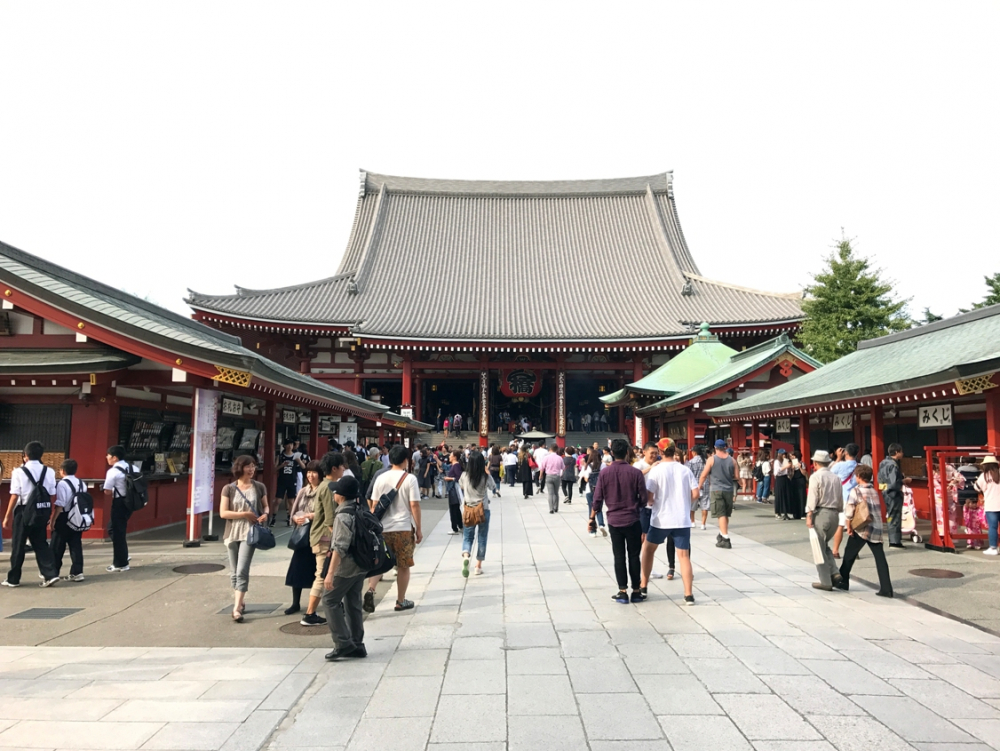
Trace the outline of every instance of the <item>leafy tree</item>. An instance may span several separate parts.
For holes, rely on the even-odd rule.
[[[830,362],[856,350],[857,344],[862,341],[909,328],[911,323],[905,309],[908,301],[896,301],[891,295],[894,286],[879,269],[873,269],[868,259],[855,255],[849,238],[842,237],[827,260],[828,268],[813,277],[815,283],[806,288],[806,297],[802,305],[806,318],[798,337],[804,348],[810,355],[823,362]]]
[[[972,309],[978,309],[996,304],[1000,304],[1000,271],[991,276],[984,276],[984,280],[989,291],[982,302],[973,304]],[[960,312],[970,312],[964,309]]]
[[[925,307],[922,313],[922,318],[914,321],[913,324],[916,326],[921,326],[943,320],[943,316],[938,315],[932,312],[929,307]]]

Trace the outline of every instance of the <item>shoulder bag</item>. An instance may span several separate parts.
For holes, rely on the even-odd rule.
[[[462,510],[463,524],[466,527],[473,527],[485,522],[485,510],[483,501],[481,499],[477,504],[471,505],[463,500],[463,512]],[[484,486],[484,494],[487,489]]]
[[[249,546],[261,550],[268,550],[274,548],[276,544],[275,538],[269,527],[258,522],[254,522],[248,533],[246,541]],[[244,494],[239,488],[237,484],[233,482],[232,486],[236,492],[240,494],[244,501],[257,516],[260,515],[255,505],[251,504]]]
[[[855,531],[859,531],[868,526],[871,522],[871,515],[869,505],[865,498],[855,487],[851,492],[851,497],[855,503],[855,511],[851,523],[852,527]]]

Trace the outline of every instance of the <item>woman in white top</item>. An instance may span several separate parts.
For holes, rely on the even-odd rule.
[[[486,553],[490,516],[488,491],[495,490],[494,478],[487,473],[484,457],[479,450],[473,450],[470,454],[466,469],[459,479],[459,485],[463,494],[462,508],[463,512],[463,576],[468,577],[472,546],[478,531],[478,540],[475,575],[482,575],[482,565]],[[483,521],[473,526],[464,526],[465,511],[480,505],[483,509]]]
[[[245,595],[248,590],[249,570],[255,549],[247,545],[247,537],[253,523],[266,524],[270,512],[265,484],[253,480],[257,469],[254,458],[243,454],[233,461],[232,472],[235,481],[223,488],[220,506],[220,517],[226,520],[224,539],[229,558],[231,581],[234,592],[234,606],[232,617],[234,622],[242,623],[245,607]]]
[[[983,458],[981,462],[982,473],[975,483],[975,488],[983,494],[989,544],[989,548],[984,551],[984,555],[998,556],[998,524],[1000,524],[1000,463],[995,456],[990,455]]]

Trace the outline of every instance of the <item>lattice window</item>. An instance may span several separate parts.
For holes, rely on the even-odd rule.
[[[959,380],[955,382],[956,387],[960,395],[977,394],[997,387],[997,384],[992,381],[992,374],[991,374],[963,380]]]
[[[241,371],[216,365],[217,374],[214,379],[219,382],[244,387],[248,387],[251,382],[251,375],[249,372]]]

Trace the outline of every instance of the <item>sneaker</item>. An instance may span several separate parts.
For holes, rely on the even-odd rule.
[[[460,534],[460,532],[455,530],[452,530],[447,533],[450,535],[456,535]]]
[[[695,605],[695,600],[693,596],[694,595],[687,595],[684,597],[685,605],[687,606],[691,606]]]
[[[463,560],[462,571],[462,576],[468,579],[469,573],[470,561],[468,557]]]
[[[718,542],[724,539],[721,533],[717,533],[716,540]]]
[[[18,583],[12,583],[5,579],[1,583],[0,581],[0,585],[5,586],[11,588],[16,588],[20,586],[20,584]]]
[[[483,574],[483,569],[480,567],[476,567],[474,570],[476,576],[479,576]]]
[[[716,542],[716,548],[727,549],[732,549],[731,540],[724,538],[721,539]]]
[[[702,525],[701,523],[701,529],[703,530],[707,530],[707,525],[703,523]]]
[[[52,586],[60,581],[59,577],[54,577],[47,580],[42,581],[39,586],[43,588],[51,587]]]
[[[130,567],[127,565],[124,567],[116,567],[113,565],[111,565],[106,568],[106,572],[122,572],[129,571]]]
[[[69,575],[62,577],[62,581],[75,582],[81,582],[85,580],[84,574],[78,574],[76,575]]]
[[[640,603],[646,600],[647,596],[640,590],[633,590],[630,599],[630,603]]]
[[[300,625],[305,626],[319,626],[326,625],[327,621],[326,619],[314,613],[306,613],[300,621]]]
[[[601,532],[603,537],[607,537],[608,536],[608,532],[606,528],[607,527],[601,526],[600,529]]]
[[[660,573],[653,571],[651,571],[650,576],[651,579],[660,579],[664,578],[664,575]]]
[[[597,534],[596,531],[591,531],[590,533],[589,531],[589,536],[593,538],[596,538]]]
[[[619,591],[614,595],[612,599],[617,602],[621,604],[629,604],[629,595],[624,591]]]
[[[983,551],[983,555],[994,556],[998,556],[998,548],[992,547]]]
[[[364,612],[371,613],[375,612],[374,591],[370,589],[364,595],[362,608]]]

